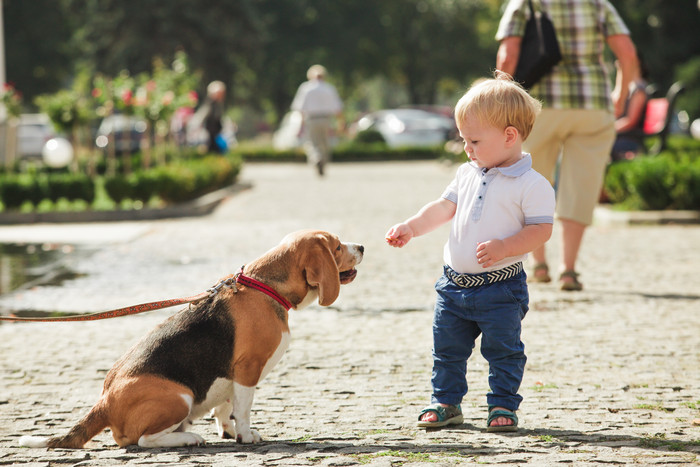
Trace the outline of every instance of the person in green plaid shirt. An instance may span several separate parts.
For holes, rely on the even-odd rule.
[[[530,94],[543,103],[543,108],[524,147],[532,156],[534,169],[544,175],[552,184],[557,178],[557,201],[556,214],[562,234],[559,282],[562,290],[583,290],[575,267],[585,230],[592,222],[594,209],[598,201],[610,152],[616,136],[614,126],[615,116],[622,114],[630,83],[639,76],[639,68],[635,46],[629,35],[629,31],[618,13],[608,0],[533,0],[535,11],[545,11],[553,22],[563,58],[552,71],[530,89]],[[526,21],[530,14],[528,0],[509,0],[495,36],[500,42],[497,58],[497,68],[512,75],[516,68]],[[544,245],[531,253],[535,263],[533,278],[536,282],[551,282]],[[603,56],[606,43],[618,60],[621,72],[617,73],[613,91],[608,67]],[[559,174],[555,173],[560,155]]]

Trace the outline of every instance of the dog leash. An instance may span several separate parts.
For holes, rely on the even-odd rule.
[[[190,304],[215,295],[224,287],[233,289],[236,294],[238,291],[234,284],[240,284],[258,290],[274,299],[288,311],[293,305],[272,288],[257,280],[243,274],[244,265],[240,271],[234,276],[221,281],[206,291],[196,295],[182,298],[165,300],[140,304],[103,312],[57,317],[19,317],[14,315],[0,316],[0,321],[27,322],[61,322],[92,321],[120,317],[185,304]]]

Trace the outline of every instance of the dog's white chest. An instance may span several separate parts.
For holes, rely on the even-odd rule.
[[[266,377],[269,373],[281,359],[284,354],[288,348],[290,344],[291,340],[291,336],[289,332],[282,333],[280,342],[277,348],[264,367],[261,373],[260,377],[260,381]]]

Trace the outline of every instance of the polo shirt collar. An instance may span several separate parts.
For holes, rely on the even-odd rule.
[[[504,167],[496,167],[492,169],[489,169],[489,172],[493,170],[497,171],[504,175],[511,177],[517,177],[522,175],[532,168],[532,159],[530,153],[522,153],[522,158],[514,164],[510,166]],[[470,162],[469,164],[473,167],[479,170],[483,170],[474,163]]]

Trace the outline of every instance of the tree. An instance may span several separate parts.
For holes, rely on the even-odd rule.
[[[194,2],[187,0],[172,0],[165,2],[158,0],[65,0],[68,10],[75,21],[73,44],[83,60],[93,64],[95,70],[110,75],[116,75],[126,69],[133,75],[150,70],[154,57],[159,57],[169,64],[177,51],[182,50],[189,56],[193,69],[203,70],[203,85],[214,79],[219,79],[230,85],[237,74],[245,71],[247,59],[259,50],[255,0],[201,0]],[[235,98],[235,88],[229,96]]]
[[[7,71],[7,82],[14,83],[14,87],[23,94],[25,107],[29,107],[37,95],[58,90],[70,84],[74,57],[67,45],[72,33],[65,12],[60,3],[54,0],[4,0],[3,8]]]

